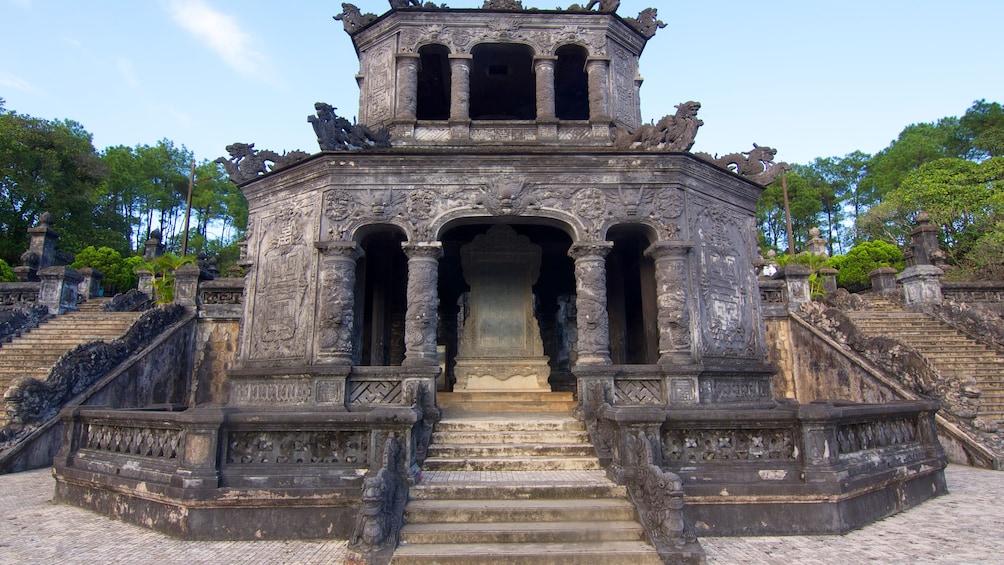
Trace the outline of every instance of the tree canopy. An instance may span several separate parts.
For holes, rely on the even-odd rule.
[[[78,123],[68,120],[45,120],[6,110],[0,98],[0,258],[12,265],[19,265],[19,257],[28,247],[27,229],[35,225],[41,213],[48,211],[53,217],[55,230],[60,234],[60,250],[75,254],[88,247],[111,249],[123,256],[141,252],[153,229],[163,233],[168,251],[180,252],[184,233],[186,199],[194,156],[184,147],[165,139],[155,145],[115,146],[98,153],[92,145],[92,136]],[[242,237],[247,218],[247,202],[218,164],[204,159],[197,167],[193,187],[188,252],[193,253],[210,252],[236,258],[235,242]]]

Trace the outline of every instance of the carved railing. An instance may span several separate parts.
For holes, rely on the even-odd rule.
[[[722,489],[755,497],[813,497],[845,494],[849,484],[882,483],[894,467],[899,478],[939,471],[945,464],[944,454],[937,441],[933,418],[939,404],[927,400],[873,405],[827,402],[804,405],[779,403],[774,409],[729,410],[724,408],[668,409],[650,405],[615,406],[607,402],[595,410],[583,413],[600,461],[618,484],[627,485],[641,516],[658,516],[650,523],[643,521],[651,539],[672,539],[659,552],[677,550],[691,542],[690,534],[680,528],[677,518],[681,501],[668,493],[679,491],[678,483],[686,487],[687,495],[705,513],[720,500]],[[646,487],[649,483],[666,485],[662,490]],[[603,393],[593,386],[594,395]]]
[[[41,283],[36,282],[22,282],[18,283],[0,283],[0,306],[25,305],[32,305],[37,304]]]
[[[244,278],[223,278],[199,282],[197,302],[200,318],[240,318],[243,312],[244,294]]]
[[[985,282],[947,282],[941,281],[942,296],[945,300],[965,303],[980,302],[999,303],[1004,302],[1004,282],[997,281]]]

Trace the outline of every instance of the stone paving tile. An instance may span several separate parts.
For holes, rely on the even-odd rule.
[[[852,565],[874,563],[897,565],[916,564],[1004,564],[1004,473],[950,465],[948,472],[950,494],[843,536],[791,536],[785,537],[701,538],[710,565]],[[73,507],[50,503],[54,484],[48,469],[0,476],[0,564],[145,564],[192,565],[226,563],[230,565],[287,564],[358,564],[358,557],[346,549],[346,541],[185,542]]]

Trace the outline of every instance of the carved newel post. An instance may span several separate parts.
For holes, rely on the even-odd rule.
[[[606,271],[606,257],[613,248],[613,243],[604,241],[573,244],[569,251],[569,255],[575,262],[578,351],[577,365],[611,365],[609,339],[609,318],[607,310]]]
[[[661,241],[653,244],[645,251],[645,255],[654,259],[657,290],[660,365],[693,363],[691,344],[690,311],[687,277],[687,255],[694,244],[688,241]]]
[[[321,254],[320,297],[320,311],[317,321],[317,356],[320,361],[340,365],[352,365],[355,359],[354,340],[354,293],[356,281],[356,261],[363,255],[356,242],[342,241],[330,241],[315,244]]]
[[[418,71],[420,58],[418,54],[406,53],[398,53],[396,61],[397,65],[397,106],[395,120],[400,123],[412,123],[416,120]]]
[[[406,347],[404,365],[434,366],[439,364],[437,349],[438,309],[438,278],[439,260],[443,254],[442,244],[438,242],[421,242],[412,244],[401,244],[408,259],[408,276],[407,295],[408,305],[405,326],[405,343]]]

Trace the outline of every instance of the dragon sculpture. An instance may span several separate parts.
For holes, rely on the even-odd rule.
[[[638,149],[652,151],[689,151],[694,144],[698,128],[703,125],[703,121],[697,119],[697,114],[701,106],[699,102],[690,101],[676,105],[677,111],[675,115],[667,115],[654,125],[647,124],[630,133],[620,127],[616,130],[613,147],[619,150],[627,150]]]

